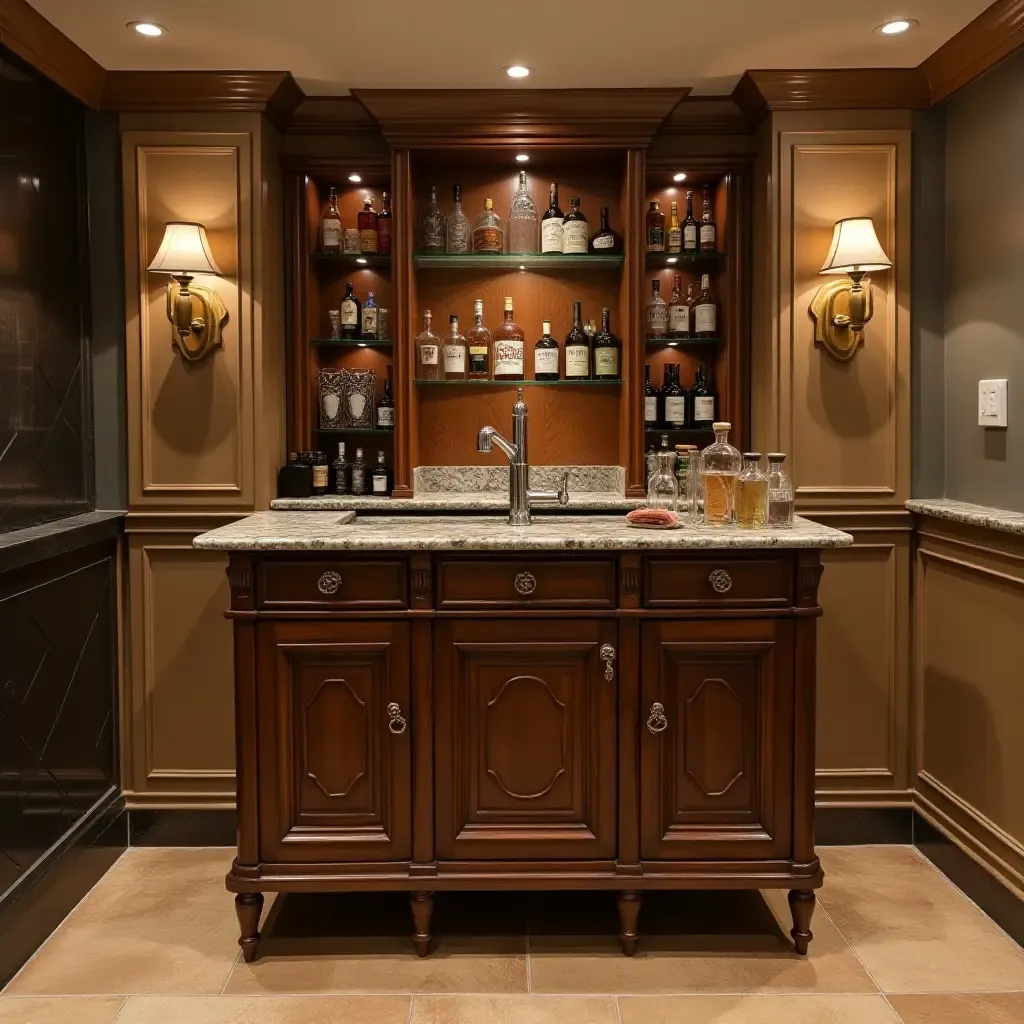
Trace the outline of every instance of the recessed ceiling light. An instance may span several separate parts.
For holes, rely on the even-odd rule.
[[[360,175],[356,173],[348,174],[348,180],[352,183],[360,183],[362,179]]]
[[[881,34],[890,36],[903,34],[915,27],[919,23],[915,20],[909,19],[894,19],[878,27],[875,31]]]
[[[516,155],[515,160],[520,163],[528,162],[530,158],[528,154],[522,153]]]
[[[363,265],[367,264],[367,260],[364,258],[360,257],[356,260],[357,264]]]
[[[686,174],[682,172],[679,172],[673,175],[673,181],[678,183],[686,180]]]
[[[519,65],[514,65],[506,68],[505,70],[507,75],[512,78],[520,79],[528,77],[531,73],[531,69],[525,66]]]
[[[166,29],[162,26],[158,24],[149,22],[140,21],[138,22],[129,22],[127,27],[134,30],[141,35],[148,37],[158,37],[166,34]]]

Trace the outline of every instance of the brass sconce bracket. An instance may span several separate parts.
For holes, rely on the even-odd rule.
[[[850,273],[851,281],[840,277],[823,284],[816,292],[809,308],[809,313],[814,323],[814,343],[820,345],[836,360],[842,362],[851,361],[864,339],[864,327],[872,319],[873,305],[870,281],[862,283],[864,273]],[[836,312],[837,300],[844,295],[848,296],[848,313]]]
[[[192,284],[188,277],[175,277],[167,282],[167,315],[173,327],[172,340],[184,360],[189,363],[199,363],[222,345],[222,330],[228,319],[228,312],[216,290],[205,286]],[[200,316],[194,316],[194,302],[200,306]]]

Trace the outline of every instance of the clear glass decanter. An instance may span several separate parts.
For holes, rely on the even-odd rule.
[[[673,474],[671,460],[674,453],[667,451],[659,451],[657,455],[657,467],[648,484],[647,499],[647,507],[664,509],[675,511],[678,503],[678,491],[676,479]]]
[[[704,524],[713,527],[729,526],[736,524],[736,482],[742,468],[742,458],[740,452],[728,442],[728,435],[732,425],[727,422],[715,422],[713,426],[716,441],[703,451],[701,459],[701,480],[704,502]]]
[[[421,251],[425,253],[445,253],[445,247],[446,222],[437,202],[437,185],[431,187],[431,198],[422,221],[421,230]]]
[[[527,176],[524,170],[519,171],[519,187],[512,200],[509,216],[509,253],[518,254],[536,254],[539,250],[539,224],[537,210],[527,190]]]
[[[792,482],[782,466],[787,456],[783,453],[769,453],[767,457],[768,461],[768,524],[770,528],[792,528],[794,517],[794,490]]]
[[[763,529],[767,527],[768,504],[768,483],[767,478],[760,468],[760,453],[743,453],[744,464],[736,485],[737,526],[750,529]]]
[[[466,254],[470,252],[471,242],[471,231],[469,219],[465,215],[462,208],[461,195],[461,186],[457,184],[453,186],[453,198],[454,208],[447,221],[447,253],[452,254]]]
[[[698,491],[699,453],[694,445],[676,445],[676,467],[675,472],[678,493],[677,510],[685,523],[690,524],[696,522],[698,511]]]

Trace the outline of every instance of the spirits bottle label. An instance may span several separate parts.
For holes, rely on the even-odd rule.
[[[564,238],[563,221],[556,218],[550,218],[542,221],[541,228],[542,253],[563,253]]]
[[[513,376],[522,377],[524,370],[524,342],[520,340],[511,339],[496,341],[494,345],[494,373],[496,377],[503,376]]]
[[[688,334],[690,329],[690,313],[689,306],[684,304],[669,306],[669,321],[668,326],[670,333],[677,334]]]
[[[422,365],[437,365],[439,354],[438,346],[425,344],[420,346],[420,360]]]
[[[362,252],[369,253],[376,253],[378,248],[378,233],[376,229],[362,229],[359,231],[360,243]]]
[[[654,396],[645,397],[644,416],[646,423],[655,423],[657,420],[657,398]]]
[[[579,254],[587,252],[588,240],[587,223],[583,221],[569,221],[563,225],[563,253]]]
[[[700,228],[700,240],[702,244],[714,244],[715,240],[715,226],[712,224],[702,224]]]
[[[344,230],[344,252],[347,254],[353,254],[358,255],[361,251],[360,233],[358,229],[354,228],[348,228]]]
[[[363,335],[372,339],[377,337],[378,317],[378,312],[376,308],[372,307],[364,307],[363,314]]]
[[[314,489],[322,489],[326,490],[328,482],[328,468],[326,464],[321,464],[312,466],[312,480]]]
[[[440,223],[427,222],[424,228],[423,245],[425,251],[444,251],[444,235],[443,228]]]
[[[715,421],[715,400],[713,396],[696,396],[694,400],[694,420],[698,423],[710,423]]]
[[[618,349],[612,346],[595,348],[594,354],[595,376],[600,377],[619,377],[619,370]]]
[[[444,367],[445,373],[464,373],[466,361],[466,350],[464,346],[455,344],[444,345]]]
[[[366,493],[366,480],[365,478],[366,472],[364,467],[353,466],[352,473],[352,493],[355,495],[362,495]]]
[[[557,349],[535,349],[535,375],[553,373],[558,373],[559,367],[559,358]]]
[[[665,247],[665,233],[663,227],[651,227],[647,229],[647,247],[648,251],[664,251]]]
[[[695,308],[695,329],[697,333],[709,333],[713,334],[716,330],[717,308],[714,303],[698,304]]]
[[[340,249],[342,245],[343,234],[341,220],[331,219],[323,221],[323,242],[324,248]]]
[[[471,373],[476,374],[486,374],[488,370],[488,351],[487,346],[470,346],[469,351],[469,368]]]
[[[350,299],[344,299],[341,305],[341,322],[342,326],[357,326],[358,320],[358,307],[354,301]]]
[[[565,348],[565,377],[586,378],[589,374],[589,348],[584,345],[572,345]]]
[[[467,254],[470,250],[470,240],[469,221],[464,218],[449,222],[449,252],[453,254]],[[478,249],[477,251],[491,251]]]
[[[593,246],[595,250],[611,249],[614,244],[614,236],[610,235],[606,235],[596,236],[593,240]]]
[[[389,406],[380,406],[377,410],[377,421],[378,427],[387,428],[392,428],[394,425],[394,408]]]
[[[503,249],[503,235],[500,227],[480,227],[473,230],[473,245],[475,253],[501,253]]]
[[[667,329],[669,320],[668,315],[668,307],[663,303],[652,304],[647,307],[647,333],[651,336],[656,336],[663,335]]]
[[[698,231],[696,224],[689,224],[684,227],[683,238],[684,249],[688,250],[697,248]]]
[[[665,414],[666,420],[674,425],[681,426],[685,426],[685,397],[681,396],[668,396],[665,400]]]
[[[387,479],[386,475],[377,475],[375,474],[372,481],[374,494],[386,494],[387,490]]]
[[[681,249],[681,229],[677,227],[669,229],[667,240],[667,251],[671,253],[678,253]]]

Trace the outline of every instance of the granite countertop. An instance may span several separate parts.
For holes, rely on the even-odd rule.
[[[645,550],[803,548],[834,548],[852,545],[851,535],[798,517],[790,530],[715,529],[696,527],[673,530],[647,530],[630,527],[623,516],[564,516],[535,519],[529,527],[511,527],[501,517],[375,516],[361,519],[353,512],[268,511],[259,513],[196,537],[194,547],[211,550],[363,550],[367,551],[452,550]]]
[[[1024,513],[1015,512],[967,503],[950,499],[913,499],[906,502],[906,506],[910,511],[967,525],[992,529],[1024,536]]]

